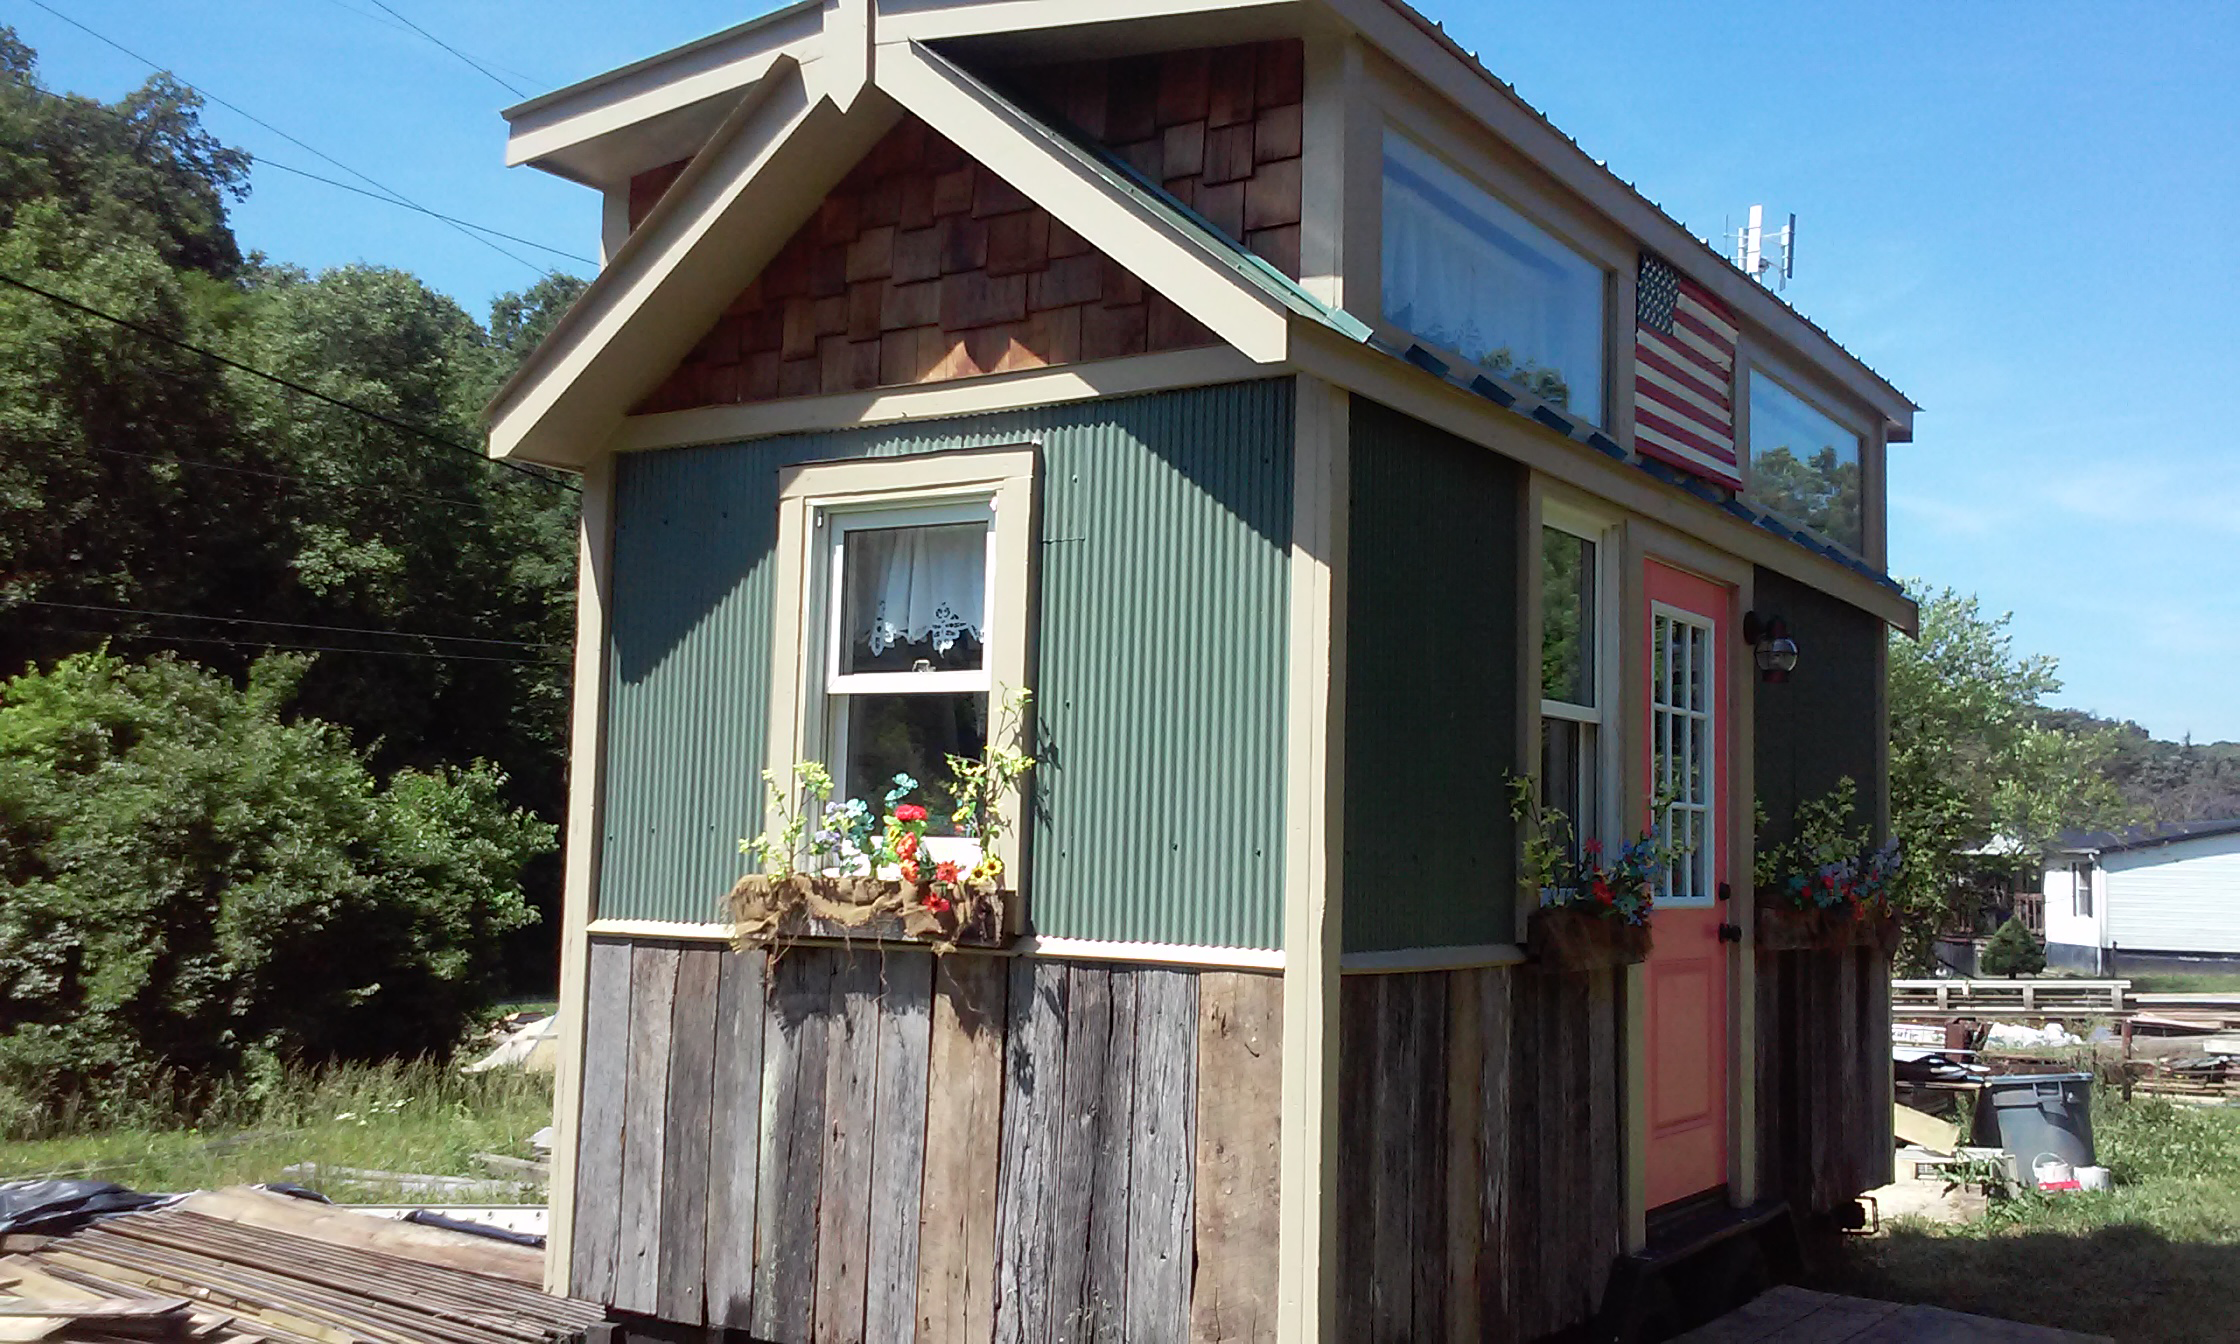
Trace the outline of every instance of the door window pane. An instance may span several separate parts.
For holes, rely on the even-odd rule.
[[[1543,599],[1542,698],[1583,706],[1595,705],[1595,543],[1558,529],[1543,529],[1542,575]]]
[[[1748,497],[1776,515],[1807,527],[1854,551],[1863,550],[1863,490],[1860,438],[1755,367],[1749,378],[1749,436],[1751,467]]]
[[[1605,274],[1601,268],[1406,138],[1388,132],[1384,144],[1382,267],[1383,317],[1428,343],[1445,348],[1592,423],[1602,422],[1604,395]]]
[[[984,522],[849,530],[842,543],[843,586],[842,673],[910,671],[922,665],[929,670],[973,670],[982,668],[988,527]]]

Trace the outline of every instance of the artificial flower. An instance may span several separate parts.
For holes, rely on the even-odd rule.
[[[954,862],[944,861],[936,864],[935,871],[935,881],[943,883],[955,883],[959,880],[960,872],[959,865]]]
[[[923,805],[904,803],[895,807],[894,814],[897,820],[906,823],[927,821],[929,813]]]

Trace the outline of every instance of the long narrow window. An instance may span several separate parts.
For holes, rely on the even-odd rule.
[[[1703,619],[1658,604],[1652,615],[1651,717],[1651,787],[1664,803],[1663,823],[1671,844],[1684,851],[1668,870],[1661,899],[1680,904],[1706,904],[1716,895],[1715,852],[1715,673],[1711,624]]]
[[[1382,304],[1384,319],[1434,346],[1442,347],[1595,424],[1603,421],[1606,276],[1602,268],[1402,135],[1388,132],[1384,142],[1382,225]]]
[[[1596,541],[1563,529],[1547,526],[1542,533],[1541,756],[1542,804],[1563,811],[1572,821],[1575,840],[1581,846],[1601,836],[1603,698],[1601,689],[1599,547]]]

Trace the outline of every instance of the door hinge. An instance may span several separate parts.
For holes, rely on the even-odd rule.
[[[1743,930],[1739,925],[1731,923],[1722,923],[1718,925],[1718,937],[1721,942],[1731,942],[1739,944],[1742,940]]]

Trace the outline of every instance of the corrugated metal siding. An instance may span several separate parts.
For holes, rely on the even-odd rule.
[[[2108,943],[2118,950],[2240,954],[2240,836],[2228,835],[2175,843],[2134,853],[2104,855],[2099,895],[2104,902]]]
[[[1517,522],[1523,486],[1523,470],[1507,459],[1359,397],[1351,403],[1351,462],[1348,554],[1344,950],[1353,952],[1513,941],[1514,825],[1508,814],[1504,784],[1517,756]]]
[[[1291,383],[1278,380],[943,421],[626,455],[618,466],[606,846],[602,863],[602,916],[687,921],[713,918],[717,900],[743,868],[734,841],[758,828],[773,604],[776,473],[790,463],[1041,441],[1044,450],[1039,669],[1040,814],[1031,829],[1029,921],[1042,935],[1270,948],[1280,943],[1285,635],[1292,473]]]
[[[1886,635],[1881,619],[1769,569],[1754,571],[1754,606],[1761,614],[1784,616],[1802,654],[1788,683],[1756,685],[1753,722],[1755,787],[1769,818],[1760,843],[1786,844],[1797,804],[1826,795],[1846,775],[1857,785],[1857,815],[1871,824],[1887,783],[1887,756],[1876,712],[1876,655]]]

